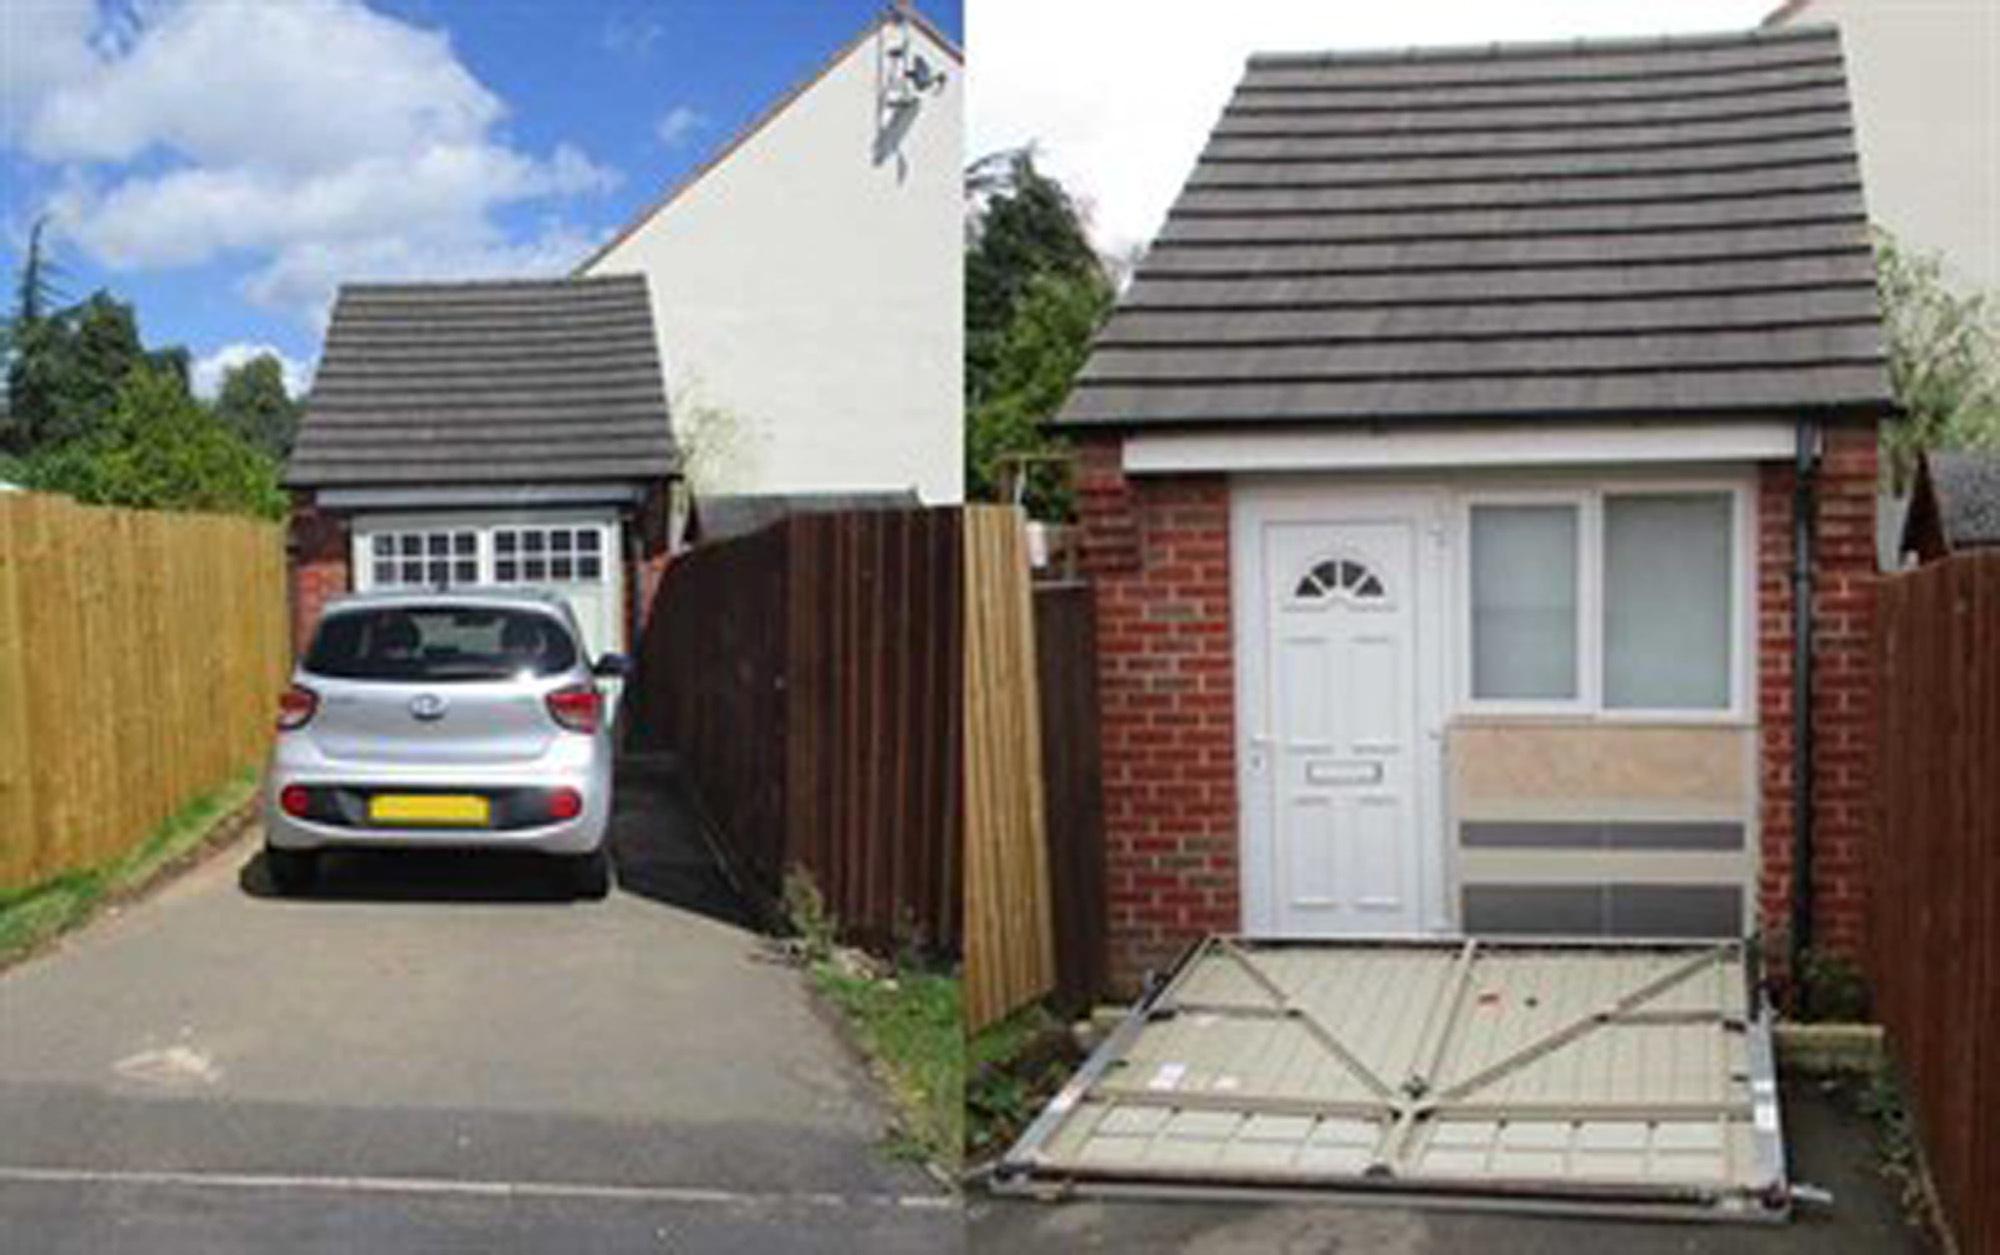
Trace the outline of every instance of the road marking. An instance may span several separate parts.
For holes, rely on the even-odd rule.
[[[922,1211],[956,1209],[959,1200],[949,1195],[922,1195],[810,1193],[761,1193],[688,1186],[607,1185],[581,1183],[374,1176],[348,1176],[153,1170],[110,1170],[34,1167],[0,1167],[0,1184],[94,1184],[238,1190],[300,1190],[317,1192],[572,1201],[611,1201],[717,1205],[802,1206],[823,1209],[878,1207]]]

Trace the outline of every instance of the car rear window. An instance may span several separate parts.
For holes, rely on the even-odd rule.
[[[559,674],[577,665],[577,648],[566,626],[553,616],[533,611],[493,607],[401,605],[334,612],[322,621],[304,662],[304,670],[331,678],[441,682],[487,680]]]

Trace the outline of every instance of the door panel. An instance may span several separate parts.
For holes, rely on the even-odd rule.
[[[1277,931],[1303,935],[1411,931],[1420,927],[1417,751],[1411,732],[1417,727],[1416,572],[1417,525],[1414,518],[1370,515],[1326,521],[1266,521],[1262,526],[1262,590],[1267,656],[1265,709],[1280,713],[1271,733],[1268,814],[1276,816],[1272,896]]]

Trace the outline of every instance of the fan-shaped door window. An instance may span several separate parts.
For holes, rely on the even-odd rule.
[[[1293,593],[1294,601],[1309,603],[1323,603],[1342,598],[1361,603],[1380,602],[1386,598],[1387,590],[1379,574],[1366,562],[1348,555],[1319,560],[1297,581]]]

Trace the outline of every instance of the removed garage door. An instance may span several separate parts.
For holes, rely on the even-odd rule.
[[[1762,1220],[1784,1219],[1789,1207],[1768,1021],[1742,945],[1453,941],[1261,941],[1217,937],[1202,943],[1085,1064],[1008,1154],[997,1177],[999,1189],[1053,1196],[1070,1191],[1219,1194],[1333,1190],[1364,1200]]]

